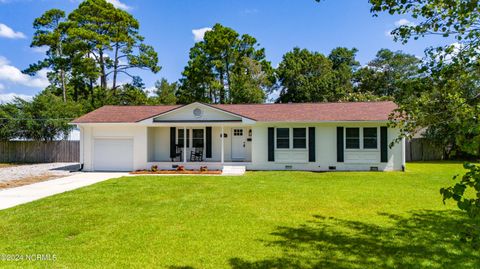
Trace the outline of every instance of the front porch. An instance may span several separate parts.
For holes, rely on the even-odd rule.
[[[147,127],[147,144],[148,166],[157,165],[159,169],[173,169],[180,165],[185,166],[186,169],[198,169],[202,166],[206,166],[210,169],[215,170],[222,170],[227,166],[245,166],[250,164],[252,159],[252,131],[251,127],[238,124],[234,125],[201,125],[179,126],[177,125],[166,126],[153,126]]]

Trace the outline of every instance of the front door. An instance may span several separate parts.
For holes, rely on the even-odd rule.
[[[237,161],[244,160],[245,158],[246,153],[246,149],[245,130],[242,128],[233,128],[232,131],[232,151],[231,149],[232,155],[232,160]]]

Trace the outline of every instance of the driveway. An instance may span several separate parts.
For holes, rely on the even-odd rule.
[[[0,190],[3,186],[7,186],[9,185],[14,187],[16,186],[29,184],[33,182],[43,181],[49,179],[63,177],[72,175],[78,171],[81,166],[77,163],[46,163],[42,164],[33,164],[13,166],[8,166],[0,169]]]
[[[0,210],[12,207],[53,195],[69,191],[113,178],[130,175],[127,173],[78,173],[74,175],[62,178],[45,181],[19,187],[8,189],[0,190]]]

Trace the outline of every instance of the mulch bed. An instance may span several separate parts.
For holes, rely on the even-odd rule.
[[[138,171],[130,172],[130,174],[141,175],[153,175],[157,174],[161,175],[168,174],[183,174],[194,175],[198,174],[207,175],[217,175],[222,174],[222,171],[218,170],[206,171],[198,171],[188,170],[184,171],[168,170],[160,170],[155,172],[149,171]]]

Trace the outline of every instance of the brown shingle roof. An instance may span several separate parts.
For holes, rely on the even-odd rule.
[[[333,121],[387,121],[389,114],[397,107],[393,102],[387,101],[385,102],[361,102],[339,103],[303,103],[281,104],[234,104],[212,105],[211,106],[261,122],[310,122]],[[73,123],[131,123],[140,121],[163,113],[179,107],[177,104],[173,106],[104,106],[81,117],[73,121]]]
[[[104,106],[82,116],[74,120],[72,123],[131,123],[135,122],[152,117],[156,115],[161,114],[170,110],[180,107],[179,105],[170,105],[168,106]]]

